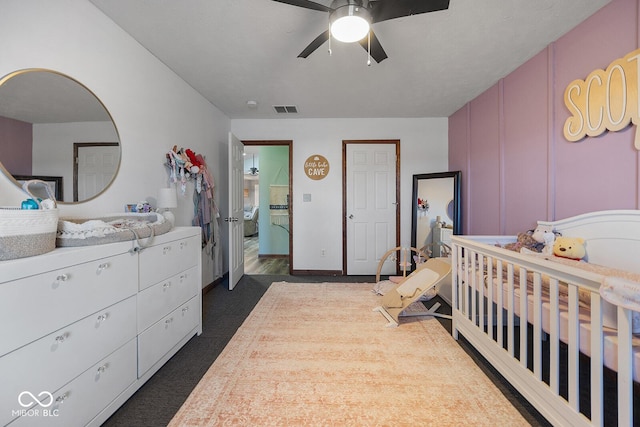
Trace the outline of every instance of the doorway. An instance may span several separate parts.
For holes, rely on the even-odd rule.
[[[292,214],[291,201],[292,177],[292,141],[243,141],[245,158],[243,194],[244,206],[244,246],[245,274],[252,275],[262,274],[287,275],[291,273],[292,259]]]

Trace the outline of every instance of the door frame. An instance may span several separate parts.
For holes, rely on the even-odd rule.
[[[242,140],[242,143],[246,146],[288,146],[288,169],[289,180],[288,184],[289,188],[289,255],[288,253],[289,261],[289,275],[292,275],[293,269],[293,189],[293,140]]]
[[[354,144],[382,144],[395,145],[396,150],[396,201],[397,205],[396,226],[396,246],[400,246],[400,220],[401,214],[400,191],[400,139],[394,139],[392,140],[342,140],[342,209],[343,213],[342,215],[343,221],[342,225],[343,243],[342,250],[343,256],[342,275],[347,275],[347,178],[348,174],[347,167],[347,145]],[[401,274],[398,264],[396,267],[396,274]]]
[[[73,202],[78,202],[78,157],[80,148],[105,147],[119,146],[121,144],[117,142],[73,142],[73,171],[72,182]],[[115,174],[118,174],[119,165],[117,166]]]

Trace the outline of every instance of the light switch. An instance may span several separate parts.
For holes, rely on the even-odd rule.
[[[311,194],[307,193],[304,193],[303,196],[303,202],[311,202]]]

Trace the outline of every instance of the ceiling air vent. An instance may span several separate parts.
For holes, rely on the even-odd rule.
[[[289,113],[293,114],[298,113],[297,107],[292,105],[284,105],[280,106],[273,106],[274,110],[279,114],[289,114]]]

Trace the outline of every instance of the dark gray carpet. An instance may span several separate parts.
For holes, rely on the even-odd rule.
[[[291,276],[253,275],[243,277],[233,291],[228,291],[228,283],[223,281],[203,295],[203,334],[193,338],[123,405],[103,426],[150,427],[166,426],[187,398],[193,389],[260,299],[271,283],[280,281],[297,282],[375,282],[375,276]],[[507,383],[461,338],[460,344],[530,423],[534,426],[545,426],[550,425]],[[451,321],[441,318],[442,325],[451,331]],[[444,301],[436,297],[443,305],[440,311],[445,312],[450,309]]]

